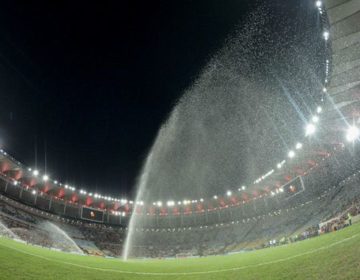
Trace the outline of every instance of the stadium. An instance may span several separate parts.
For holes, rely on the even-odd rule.
[[[359,102],[360,78],[360,0],[323,0],[310,2],[318,22],[317,33],[321,54],[320,72],[321,82],[316,84],[317,93],[311,97],[310,112],[293,145],[288,147],[280,160],[271,157],[272,168],[244,183],[224,183],[226,191],[207,191],[204,196],[192,196],[192,189],[183,195],[179,190],[187,187],[173,181],[181,186],[172,193],[162,189],[169,183],[162,178],[182,176],[181,170],[166,176],[167,167],[172,164],[162,150],[169,141],[172,145],[177,140],[167,138],[168,131],[172,131],[172,124],[181,122],[182,113],[194,104],[188,105],[186,97],[161,131],[146,162],[139,180],[136,197],[118,197],[78,187],[53,178],[43,170],[22,163],[3,147],[0,151],[0,279],[239,279],[359,279],[360,271],[360,160],[359,156],[360,146]],[[176,150],[172,150],[170,158],[180,161]],[[158,168],[155,164],[165,158],[165,165]],[[162,190],[148,187],[153,185],[161,186]],[[219,165],[227,165],[218,158]],[[190,177],[184,168],[184,176]],[[222,175],[214,174],[221,180]],[[213,176],[206,173],[205,178]]]

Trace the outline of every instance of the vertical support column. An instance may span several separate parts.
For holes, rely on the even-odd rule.
[[[48,209],[50,212],[51,209],[53,197],[51,195],[49,203],[49,207]]]
[[[4,191],[6,194],[8,186],[9,182],[10,181],[6,181],[6,183]]]
[[[36,205],[38,194],[36,191],[34,202],[34,205]]]
[[[19,199],[21,199],[22,198],[23,188],[20,189]]]

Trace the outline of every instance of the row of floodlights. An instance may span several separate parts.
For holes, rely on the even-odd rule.
[[[322,1],[319,1],[319,0],[315,2],[315,4],[318,9],[320,14],[324,13],[323,12],[322,7],[323,4]],[[323,33],[323,36],[326,41],[328,40],[330,35],[328,31],[326,29]]]
[[[308,136],[306,137],[313,135],[316,131],[316,125],[319,121],[320,120],[318,115],[315,115],[311,118],[311,121],[306,125],[305,130],[305,136]],[[290,158],[294,158],[296,154],[294,150],[290,150],[288,153],[288,157]],[[303,146],[303,144],[299,142],[297,144],[296,142],[295,148],[296,150],[300,150]],[[318,106],[316,111],[319,115],[322,111],[322,107]],[[282,161],[284,162],[278,163],[277,167],[280,169],[285,162],[286,161]]]
[[[315,4],[318,9],[320,14],[324,13],[323,12],[322,7],[322,1],[319,1],[319,0],[315,2]],[[329,31],[325,30],[323,33],[323,36],[326,42],[328,40],[330,35]]]
[[[175,206],[176,205],[187,205],[199,203],[205,202],[204,201],[203,197],[198,200],[185,200],[176,202],[172,200],[166,202],[166,206],[171,207]],[[158,202],[153,202],[153,206],[156,206],[161,207],[164,205],[162,201],[156,201]],[[230,190],[226,192],[226,196],[230,197],[233,193]],[[246,190],[246,186],[241,186],[238,190],[238,191],[242,191]],[[219,196],[215,195],[214,194],[213,199],[217,200]]]
[[[321,15],[323,14],[323,10],[322,8],[323,4],[322,1],[318,0],[314,2],[316,3],[315,4],[318,9],[318,10]],[[330,34],[328,30],[324,30],[322,35],[323,35],[324,40],[327,41],[329,40]],[[328,78],[329,70],[329,60],[326,60],[326,74],[325,83],[329,82],[328,81],[327,76]],[[326,88],[324,88],[324,92],[326,92]]]
[[[316,125],[319,121],[319,116],[318,116],[322,111],[322,107],[318,106],[316,110],[317,114],[312,117],[311,121],[305,128],[305,136],[309,136],[315,133],[316,129]],[[271,175],[274,171],[274,168],[267,173],[263,175],[256,180],[255,179],[254,184],[258,184],[259,183]],[[288,157],[290,158],[294,158],[296,154],[294,150],[290,150],[288,153]],[[303,144],[299,142],[297,142],[295,146],[295,150],[300,150],[303,146]],[[277,164],[277,168],[281,170],[282,166],[286,163],[286,160],[283,160]],[[326,92],[326,88],[324,88],[325,90]]]
[[[172,200],[166,202],[166,204],[168,207],[172,207],[176,205],[185,205],[194,204],[200,202],[204,202],[204,200],[205,199],[201,198],[198,200],[185,200],[176,202]],[[163,207],[163,202],[161,201],[156,201],[158,202],[153,202],[153,206]]]
[[[112,214],[116,216],[120,216],[125,217],[126,216],[126,212],[112,211]]]

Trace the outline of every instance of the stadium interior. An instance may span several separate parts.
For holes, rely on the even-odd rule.
[[[2,239],[14,239],[26,244],[74,254],[121,259],[124,253],[131,217],[136,216],[141,227],[136,227],[132,233],[133,239],[137,241],[131,252],[130,258],[145,259],[164,259],[201,257],[249,252],[294,243],[351,227],[360,220],[360,130],[356,127],[359,123],[360,77],[360,0],[324,0],[313,2],[321,17],[327,53],[325,76],[322,95],[325,101],[316,108],[315,116],[306,128],[306,139],[296,144],[283,162],[275,163],[274,169],[259,177],[252,185],[233,188],[223,195],[211,194],[207,197],[187,199],[179,196],[172,201],[139,201],[108,196],[67,185],[48,177],[44,172],[25,165],[7,153],[5,149],[0,150],[0,235]],[[308,137],[316,132],[316,139]]]

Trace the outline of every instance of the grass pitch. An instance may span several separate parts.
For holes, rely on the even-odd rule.
[[[54,279],[58,280],[69,279],[168,279],[293,279],[360,279],[360,223],[343,230],[293,244],[250,252],[224,256],[217,256],[201,258],[166,260],[134,260],[126,262],[116,259],[108,259],[100,257],[82,256],[53,251],[12,241],[4,238],[0,238],[0,279]]]

